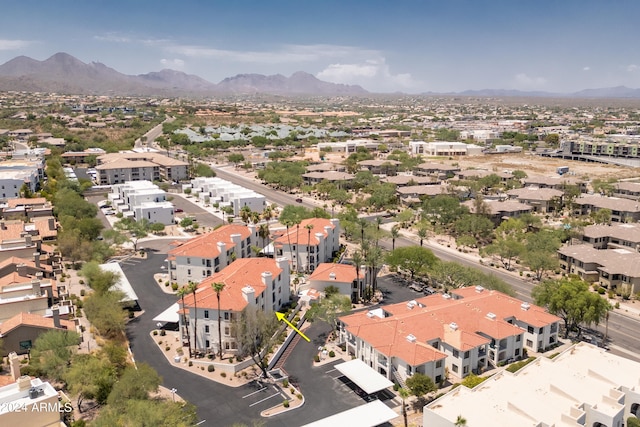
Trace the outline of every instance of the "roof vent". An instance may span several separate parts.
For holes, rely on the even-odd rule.
[[[451,322],[449,326],[451,330],[455,331],[458,330],[458,327],[457,323],[453,322]]]
[[[486,314],[486,317],[492,320],[495,320],[496,318],[497,317],[495,313],[490,312]]]
[[[521,307],[522,310],[526,311],[530,308],[530,304],[526,302],[523,302],[520,307]]]
[[[336,280],[336,276],[335,271],[334,273],[333,271],[329,273],[329,279],[332,280]]]
[[[406,336],[407,341],[413,343],[415,343],[417,339],[413,334],[410,334]]]
[[[367,317],[371,318],[375,316],[375,315],[372,311],[368,311],[366,315],[367,315]]]
[[[451,299],[451,295],[447,293],[443,293],[445,294],[442,294],[442,297],[445,299]]]
[[[418,303],[414,300],[410,300],[412,301],[407,302],[407,308],[409,309],[413,309],[417,304]]]
[[[476,292],[480,293],[484,291],[484,288],[482,286],[478,285],[476,286],[475,287]]]

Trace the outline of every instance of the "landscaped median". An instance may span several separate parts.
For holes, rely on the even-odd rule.
[[[276,405],[261,412],[261,416],[265,417],[269,417],[283,413],[300,407],[304,404],[305,400],[304,396],[296,388],[289,384],[288,379],[284,378],[278,386],[279,386],[281,393],[286,396],[282,403]]]

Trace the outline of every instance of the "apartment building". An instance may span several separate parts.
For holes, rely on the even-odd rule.
[[[615,355],[589,344],[579,342],[552,359],[542,356],[515,373],[502,371],[472,389],[462,386],[455,389],[426,405],[423,412],[423,425],[433,427],[456,427],[460,418],[464,418],[467,425],[476,427],[515,426],[559,426],[620,427],[625,425],[629,416],[640,416],[640,394],[637,387],[640,382],[640,363]]]
[[[627,249],[620,248],[616,249],[597,249],[590,245],[571,245],[562,247],[557,251],[561,270],[569,274],[575,274],[587,282],[597,282],[602,286],[612,290],[631,295],[640,292],[640,253],[631,248]]]
[[[545,176],[533,176],[524,178],[524,185],[527,187],[550,188],[563,191],[568,186],[577,186],[582,194],[587,191],[587,183],[582,179],[572,176],[563,175],[561,176],[555,176],[551,177]]]
[[[254,191],[222,179],[216,177],[212,178],[203,177],[199,177],[192,180],[190,185],[185,187],[191,188],[192,193],[196,193],[201,201],[205,203],[217,204],[221,207],[230,206],[233,208],[233,215],[238,216],[244,207],[248,207],[251,211],[261,213],[266,207],[266,200],[265,196]]]
[[[177,242],[173,248],[168,251],[167,263],[170,280],[182,285],[191,282],[199,282],[223,269],[237,259],[248,258],[252,257],[252,247],[260,244],[262,240],[258,238],[257,226],[251,224],[247,226],[237,224],[228,224],[212,231],[183,242]]]
[[[452,141],[453,142],[445,142],[441,141],[437,142],[411,141],[409,143],[411,153],[414,155],[441,156],[457,156],[478,155],[482,155],[482,147],[478,146],[478,145]]]
[[[179,325],[185,342],[188,327],[196,348],[203,353],[216,353],[221,345],[224,353],[238,354],[238,346],[232,330],[232,324],[248,306],[256,307],[265,312],[273,312],[279,310],[290,298],[290,274],[288,260],[284,258],[273,259],[269,258],[247,258],[236,260],[223,270],[200,282],[195,293],[184,297],[184,306],[182,300],[178,301],[181,311]],[[212,287],[213,283],[224,283],[224,288],[220,293],[220,313],[218,313],[218,297]],[[222,344],[218,340],[218,318],[221,318]],[[197,330],[193,330],[196,322]]]
[[[174,220],[174,207],[166,198],[166,193],[156,185],[149,181],[129,181],[122,184],[117,184],[112,186],[112,192],[108,194],[108,198],[114,208],[125,216],[131,217],[137,221],[144,219],[152,223],[158,222],[166,225],[173,224]]]
[[[617,223],[609,225],[592,225],[584,227],[582,231],[582,241],[592,246],[597,249],[626,249],[640,252],[640,224],[636,223]]]
[[[613,196],[636,200],[636,201],[640,200],[640,183],[636,182],[620,182],[613,184],[614,189],[613,192]]]
[[[339,243],[340,227],[338,219],[311,218],[303,220],[300,223],[278,232],[272,231],[280,235],[273,240],[274,251],[277,257],[284,257],[291,261],[293,271],[314,271],[319,264],[331,261],[334,255],[339,249]]]
[[[375,175],[393,176],[397,175],[398,169],[402,162],[391,160],[366,160],[364,161],[358,162],[358,164],[362,170],[367,170],[371,172]]]
[[[460,170],[459,166],[448,165],[440,163],[432,163],[428,162],[417,165],[414,169],[413,173],[418,176],[430,176],[435,177],[439,179],[446,179],[455,176]]]
[[[165,156],[158,153],[111,153],[98,156],[96,170],[98,174],[97,181],[102,185],[110,185],[122,183],[129,181],[138,181],[142,180],[153,181],[165,180],[174,181],[184,180],[188,178],[188,163],[183,161]]]
[[[41,159],[31,161],[27,160],[3,160],[0,164],[0,200],[7,200],[21,197],[21,192],[23,185],[27,186],[31,192],[35,193],[38,189],[40,183],[44,178],[44,161]]]
[[[340,317],[338,323],[340,341],[345,344],[348,354],[363,361],[378,372],[390,379],[403,384],[406,379],[417,372],[430,376],[437,383],[444,381],[445,369],[454,377],[461,379],[472,373],[481,373],[490,366],[496,366],[525,356],[525,352],[541,352],[558,343],[558,332],[561,319],[546,312],[543,308],[521,301],[502,293],[477,286],[457,289],[448,294],[431,296]]]
[[[575,207],[574,213],[577,215],[587,215],[605,209],[611,210],[611,216],[610,218],[612,222],[636,222],[640,220],[640,205],[637,201],[624,198],[619,198],[596,195],[584,195],[573,200],[573,204]]]
[[[38,378],[31,378],[25,375],[18,378],[16,382],[0,387],[0,396],[2,396],[2,406],[0,410],[0,425],[10,426],[55,427],[61,426],[61,411],[73,411],[73,407],[69,404],[66,405],[60,401],[58,392],[49,382],[44,382]]]
[[[507,200],[503,201],[497,200],[488,200],[483,200],[483,202],[488,211],[487,215],[494,223],[498,224],[502,221],[509,218],[516,218],[526,213],[530,213],[534,210],[533,206],[513,200]],[[462,203],[462,205],[466,206],[471,213],[475,213],[476,205],[475,200],[470,200]]]
[[[526,187],[516,189],[508,190],[507,194],[509,198],[514,199],[533,208],[533,212],[544,213],[554,212],[560,208],[562,204],[563,191],[550,188]]]
[[[330,263],[322,263],[317,266],[304,285],[300,286],[300,291],[311,289],[315,289],[317,291],[324,292],[328,286],[337,288],[339,294],[350,297],[353,302],[357,302],[362,298],[368,275],[367,269],[361,268],[357,272],[356,266],[348,264]]]

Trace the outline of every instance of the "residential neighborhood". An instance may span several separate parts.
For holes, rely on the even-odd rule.
[[[445,127],[429,113],[430,103],[413,105],[409,120],[400,101],[367,116],[365,100],[351,102],[349,113],[327,107],[322,113],[288,99],[266,107],[245,99],[232,113],[217,113],[226,103],[164,100],[161,107],[137,96],[116,100],[130,109],[109,111],[112,100],[88,96],[67,97],[48,95],[60,124],[48,129],[53,113],[32,106],[0,120],[5,191],[0,200],[0,337],[7,366],[0,386],[10,402],[55,395],[69,405],[43,415],[71,426],[117,419],[129,410],[118,398],[142,370],[153,379],[142,395],[162,413],[212,425],[263,423],[267,425],[342,424],[359,416],[365,425],[422,425],[455,426],[460,416],[480,426],[486,398],[497,402],[504,423],[518,425],[525,419],[553,426],[570,419],[577,425],[617,425],[638,414],[637,381],[622,374],[640,362],[638,334],[640,282],[637,192],[638,169],[612,160],[634,156],[591,150],[588,163],[563,150],[567,141],[589,140],[600,134],[599,121],[584,127],[578,119],[587,113],[606,121],[613,113],[585,106],[578,110],[537,107],[538,121],[520,119],[524,106],[505,107],[504,117],[488,119],[485,104],[463,105],[476,117],[457,121],[464,106],[457,100],[440,101],[438,114],[453,118]],[[564,403],[548,413],[524,402],[531,398],[547,399],[541,389],[559,395]],[[111,146],[88,137],[81,144],[72,137],[78,126],[90,135],[121,132],[120,142]],[[618,144],[635,144],[634,134],[603,134]],[[2,93],[2,102],[33,101],[30,94]],[[636,121],[631,111],[621,107],[615,113]],[[634,129],[611,122],[609,132]],[[587,370],[589,358],[601,362]],[[544,378],[528,383],[526,375]],[[598,409],[608,401],[613,410]]]

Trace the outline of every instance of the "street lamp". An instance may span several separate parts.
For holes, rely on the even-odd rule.
[[[175,394],[177,391],[177,389],[175,388],[171,388],[170,392],[172,393],[172,399],[174,403],[175,401]]]

